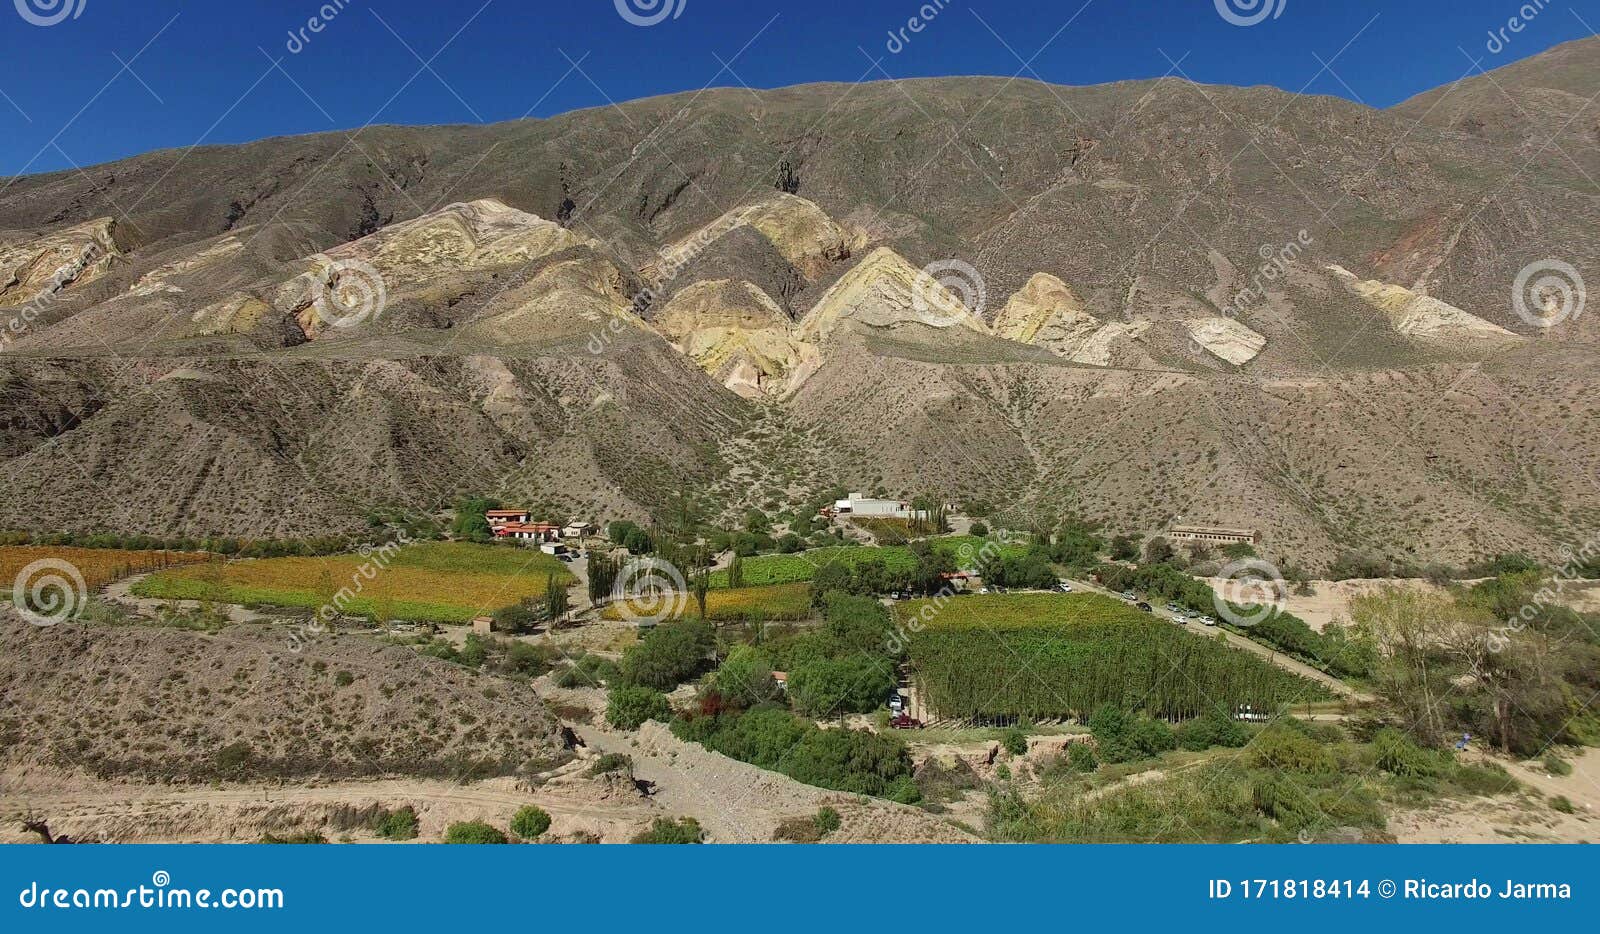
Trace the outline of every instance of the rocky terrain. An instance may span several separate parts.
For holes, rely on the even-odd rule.
[[[1600,517],[1594,315],[1531,321],[1513,295],[1523,269],[1555,258],[1598,281],[1595,94],[1600,40],[1585,40],[1381,112],[1342,100],[1162,79],[1077,89],[975,78],[701,93],[495,126],[365,129],[359,150],[341,133],[149,155],[75,172],[0,180],[0,462],[0,527],[281,536],[356,529],[374,507],[435,511],[465,492],[490,492],[567,514],[650,518],[687,491],[724,514],[838,485],[1087,517],[1148,534],[1181,520],[1260,528],[1268,551],[1314,567],[1349,549],[1458,561],[1509,549],[1549,555]],[[769,483],[726,482],[777,451],[776,438],[806,440]],[[1540,278],[1520,305],[1549,312],[1562,296]]]

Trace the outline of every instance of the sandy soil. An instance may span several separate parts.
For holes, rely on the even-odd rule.
[[[1571,759],[1573,774],[1557,777],[1545,771],[1538,762],[1507,762],[1497,759],[1520,782],[1532,789],[1533,793],[1493,799],[1481,798],[1463,802],[1449,802],[1427,810],[1393,814],[1388,827],[1400,843],[1495,843],[1520,842],[1600,843],[1600,749],[1587,749]],[[1574,804],[1574,814],[1565,814],[1552,808],[1548,801],[1561,794]]]

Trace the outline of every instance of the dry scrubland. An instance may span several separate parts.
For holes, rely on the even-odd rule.
[[[133,592],[140,597],[201,600],[250,605],[262,604],[313,609],[332,603],[334,595],[345,586],[359,594],[346,605],[347,613],[407,620],[460,623],[527,597],[543,597],[553,574],[559,584],[571,583],[573,576],[564,563],[533,549],[461,543],[425,542],[401,548],[389,565],[368,581],[359,570],[374,559],[355,554],[324,557],[264,559],[194,566],[162,572],[136,584]]]
[[[37,628],[0,615],[5,651],[0,654],[0,762],[6,768],[40,766],[122,781],[187,782],[368,777],[395,775],[457,779],[533,773],[565,758],[555,721],[529,686],[491,678],[401,647],[388,647],[357,638],[321,638],[292,653],[285,629],[234,627],[210,636],[164,628],[87,626],[73,623]]]

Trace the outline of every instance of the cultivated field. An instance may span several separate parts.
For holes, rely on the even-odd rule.
[[[249,605],[270,605],[315,609],[334,602],[335,595],[347,587],[355,596],[342,604],[349,615],[385,616],[391,619],[461,623],[527,597],[543,597],[551,574],[561,583],[570,583],[574,577],[562,561],[532,549],[462,543],[423,542],[398,549],[387,566],[367,576],[361,570],[379,565],[379,558],[352,554],[310,558],[278,558],[186,567],[158,573],[134,586],[134,594],[143,597],[204,600]]]
[[[765,555],[744,559],[742,567],[745,586],[803,582],[812,580],[819,569],[830,564],[841,564],[849,568],[874,559],[883,561],[888,572],[909,572],[916,567],[916,558],[908,545],[878,546],[842,546],[818,548],[795,554]],[[959,565],[975,562],[986,540],[973,536],[948,536],[934,540],[934,547],[951,553]],[[712,587],[727,587],[727,571],[717,571],[712,576]],[[1016,545],[997,545],[1001,555],[1021,554],[1026,548]]]
[[[770,621],[790,621],[806,619],[812,613],[810,588],[803,583],[795,583],[710,591],[707,596],[707,617],[714,621],[752,620],[758,617]],[[663,609],[660,602],[649,604],[639,601],[629,601],[629,614],[634,617],[653,615]],[[681,601],[680,611],[669,616],[697,615],[698,609],[691,595]],[[601,617],[610,620],[623,619],[623,603],[614,603],[605,608]]]
[[[1327,699],[1326,689],[1253,656],[1186,631],[1099,595],[1009,594],[957,597],[940,610],[929,600],[901,603],[896,609],[904,629],[914,632],[909,648],[918,684],[930,708],[942,717],[1015,716],[1042,719],[1085,716],[1106,702],[1161,717],[1189,718],[1219,705],[1269,710],[1284,702]]]
[[[207,554],[195,552],[147,551],[27,545],[23,546],[0,546],[0,588],[10,589],[24,569],[38,561],[63,561],[73,566],[82,576],[87,587],[92,590],[132,575],[209,560]]]

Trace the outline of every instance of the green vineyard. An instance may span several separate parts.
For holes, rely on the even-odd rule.
[[[912,632],[909,649],[916,682],[928,707],[939,717],[1023,717],[1037,719],[1084,717],[1103,704],[1175,720],[1196,716],[1219,706],[1273,710],[1281,703],[1325,700],[1329,696],[1323,686],[1273,666],[1255,656],[1195,635],[1103,596],[1026,594],[964,597],[949,602],[941,611],[926,614],[927,601],[914,601],[900,606],[901,626]]]

